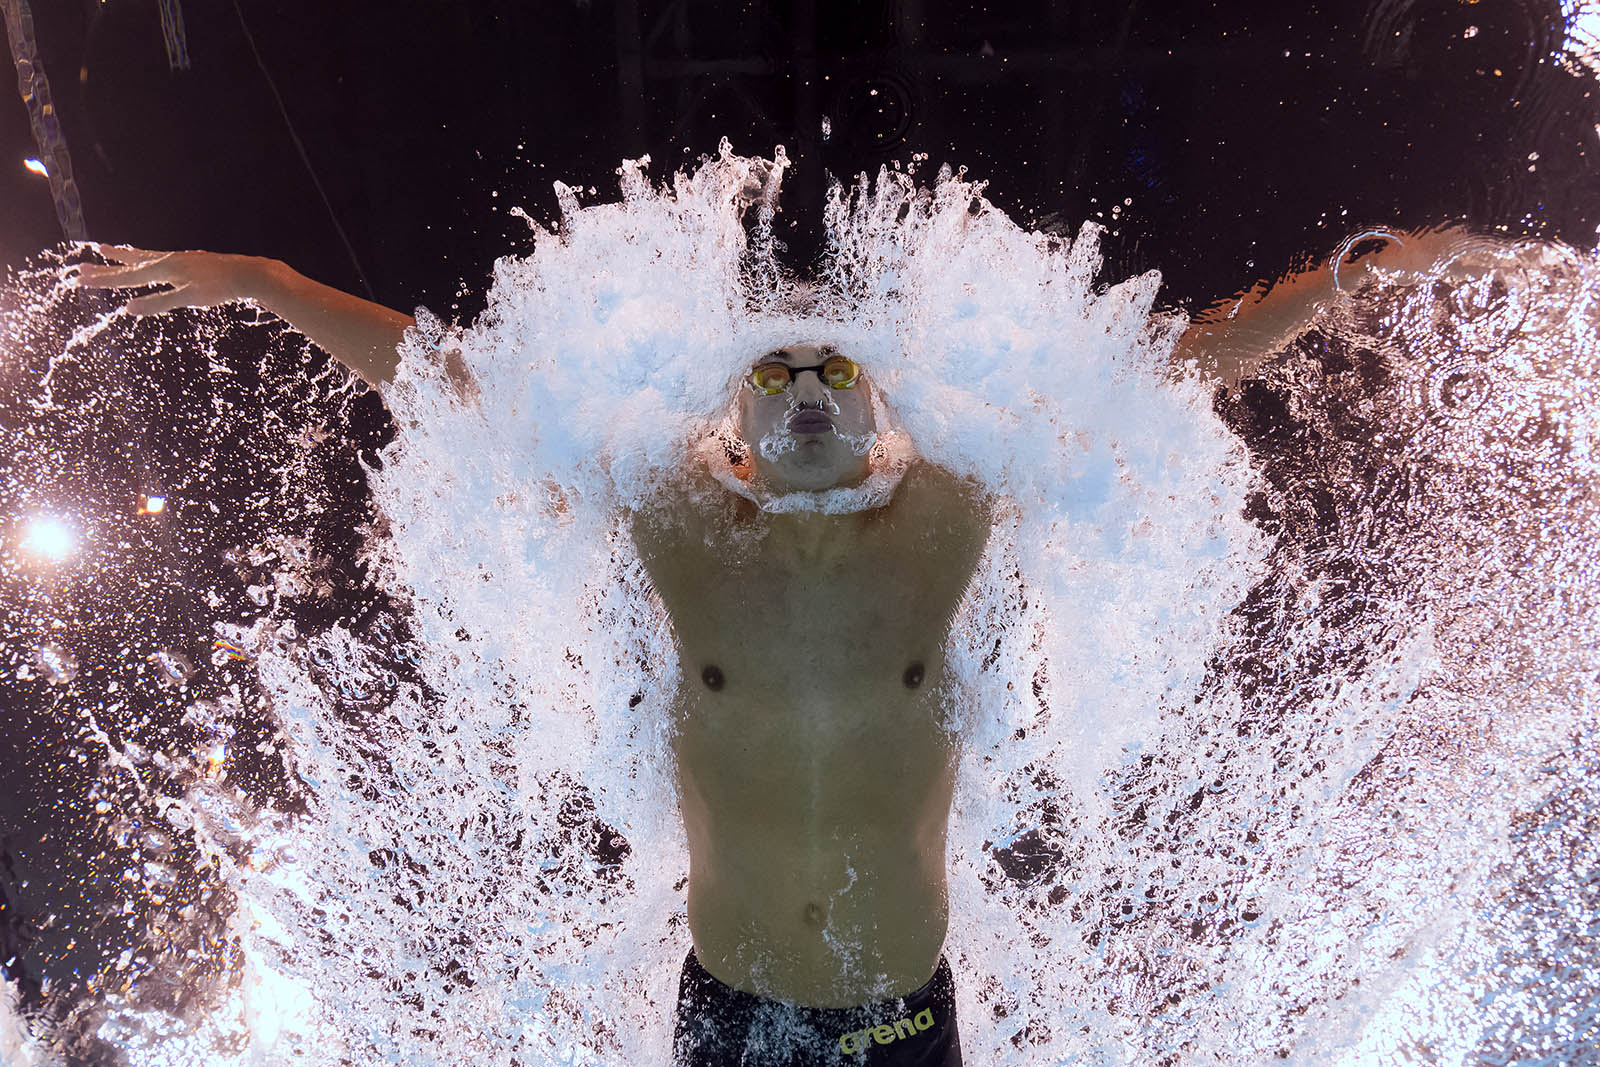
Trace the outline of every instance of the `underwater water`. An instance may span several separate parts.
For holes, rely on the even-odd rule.
[[[1000,505],[988,550],[952,628],[943,723],[963,753],[947,854],[958,1012],[968,1062],[990,1064],[1579,1063],[1596,1054],[1596,676],[1596,255],[1556,245],[1464,238],[1428,273],[1367,272],[1239,388],[1223,391],[1170,358],[1184,320],[1155,310],[1160,277],[1102,278],[1094,224],[1071,240],[1021,228],[961,174],[893,168],[831,192],[829,265],[809,284],[786,275],[771,246],[785,160],[745,158],[723,151],[659,184],[642,161],[622,165],[618,201],[560,187],[561,226],[496,264],[487,312],[469,325],[419,315],[388,398],[395,436],[378,448],[341,438],[360,392],[284,327],[237,308],[137,322],[63,286],[61,256],[13,278],[4,316],[4,662],[28,728],[77,789],[72,856],[85,896],[37,934],[72,959],[71,914],[128,950],[82,963],[79,985],[0,1003],[0,1050],[8,1063],[113,1053],[129,1063],[666,1064],[686,928],[687,852],[674,798],[668,711],[679,674],[673,635],[628,537],[627,514],[693,462],[723,463],[734,385],[754,354],[799,341],[834,344],[867,368],[886,406],[879,464],[906,448],[983,484]],[[477,380],[477,398],[459,396],[443,366],[456,351]]]

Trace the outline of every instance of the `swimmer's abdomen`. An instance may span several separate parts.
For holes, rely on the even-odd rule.
[[[808,690],[819,703],[800,709],[772,696],[754,699],[732,720],[704,699],[683,701],[676,746],[683,813],[690,849],[689,921],[701,962],[718,978],[740,989],[817,1006],[842,1006],[909,992],[926,982],[938,960],[946,929],[945,834],[953,788],[953,753],[928,695],[878,694],[875,686],[858,687],[849,697],[815,684]]]

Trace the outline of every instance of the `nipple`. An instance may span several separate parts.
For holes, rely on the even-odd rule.
[[[704,667],[701,673],[702,682],[712,691],[719,691],[723,688],[725,681],[722,671],[716,665],[712,664]]]
[[[914,689],[920,686],[924,678],[924,665],[918,660],[907,667],[903,675],[903,683],[908,688]]]

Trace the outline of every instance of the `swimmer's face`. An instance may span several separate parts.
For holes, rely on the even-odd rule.
[[[738,411],[740,435],[750,448],[757,474],[782,489],[824,489],[858,483],[870,470],[867,453],[876,438],[877,429],[866,372],[860,369],[849,388],[837,388],[824,377],[838,384],[849,376],[844,364],[827,362],[840,353],[828,346],[795,345],[773,352],[753,360],[741,385]],[[791,376],[787,386],[769,395],[751,384],[749,372],[766,363],[780,363],[793,369],[826,365],[821,371],[803,371]]]

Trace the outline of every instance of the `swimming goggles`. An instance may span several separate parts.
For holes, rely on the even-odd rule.
[[[800,373],[808,371],[817,371],[820,381],[834,389],[852,389],[859,377],[861,368],[853,361],[841,355],[834,354],[820,364],[802,367],[792,367],[781,362],[764,362],[753,368],[747,379],[750,386],[758,394],[772,396],[780,394],[789,388]]]

